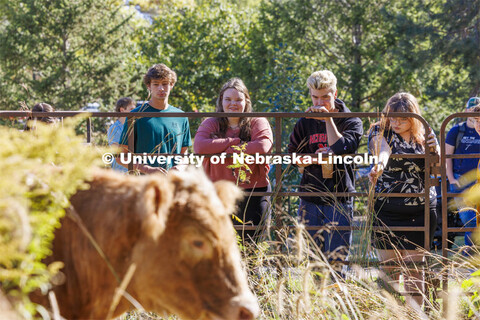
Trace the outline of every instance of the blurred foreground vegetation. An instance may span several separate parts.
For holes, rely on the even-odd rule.
[[[78,188],[82,188],[94,165],[100,158],[99,152],[85,145],[83,138],[77,136],[74,132],[75,119],[71,119],[62,126],[53,126],[47,127],[37,123],[37,130],[22,132],[0,126],[1,139],[0,144],[0,288],[13,302],[24,318],[28,318],[37,311],[42,311],[29,301],[28,294],[38,289],[45,292],[48,288],[50,279],[62,265],[61,263],[44,264],[42,260],[51,253],[51,243],[56,228],[60,227],[59,219],[65,215],[64,209],[69,206],[69,198]]]

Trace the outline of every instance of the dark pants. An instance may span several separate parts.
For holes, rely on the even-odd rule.
[[[250,196],[250,192],[271,192],[271,187],[269,184],[267,187],[263,187],[250,189],[244,189],[245,197],[239,204],[236,216],[243,222],[245,226],[258,226],[269,222],[269,210],[270,205],[269,200],[270,196]],[[238,234],[242,237],[242,240],[251,238],[253,239],[261,233],[262,228],[258,228],[255,230],[237,230]],[[234,219],[234,225],[241,225],[241,223]]]

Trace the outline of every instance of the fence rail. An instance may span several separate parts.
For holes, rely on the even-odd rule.
[[[480,158],[480,154],[446,155],[445,150],[445,131],[448,124],[453,118],[465,118],[466,113],[456,113],[449,116],[443,121],[440,131],[440,157],[429,150],[424,154],[413,154],[391,155],[392,158],[425,158],[425,193],[409,193],[408,197],[429,197],[429,188],[436,184],[436,180],[430,178],[432,174],[440,173],[441,179],[442,203],[442,219],[443,223],[442,234],[442,256],[447,257],[447,246],[448,233],[455,232],[470,231],[476,228],[461,228],[447,226],[447,198],[463,196],[459,194],[447,192],[445,159]],[[87,138],[87,142],[91,142],[92,135],[91,122],[92,117],[104,118],[119,117],[127,117],[130,124],[134,118],[147,117],[185,117],[197,119],[208,117],[224,117],[226,113],[216,112],[209,113],[203,112],[168,113],[144,112],[127,113],[115,112],[97,112],[91,113],[83,111],[58,111],[50,113],[44,112],[14,111],[0,111],[0,118],[7,118],[14,119],[18,118],[50,116],[62,118],[83,115],[87,117]],[[252,192],[252,196],[270,196],[274,195],[278,197],[303,196],[314,196],[365,197],[370,194],[366,192],[349,192],[345,193],[327,192],[307,192],[281,191],[282,175],[281,165],[274,164],[276,185],[272,186],[277,192]],[[287,118],[299,118],[313,115],[309,113],[299,112],[294,113],[280,112],[256,112],[247,114],[251,117],[257,117],[274,118],[274,151],[265,155],[280,156],[291,155],[282,151],[282,119]],[[339,113],[321,114],[326,118],[349,118],[353,117],[366,118],[380,118],[383,114],[379,112],[353,112],[349,113]],[[430,250],[429,239],[430,235],[429,224],[430,214],[425,214],[424,227],[391,227],[390,230],[413,231],[424,231],[425,237],[425,249]],[[431,130],[429,125],[423,117],[410,113],[397,113],[388,115],[388,117],[411,117],[420,121],[425,129],[425,139]],[[405,197],[403,193],[376,193],[377,196],[388,197]],[[245,113],[228,113],[229,117],[238,117],[245,116]],[[429,213],[429,202],[425,200],[425,213]],[[480,117],[480,113],[468,113],[469,117]],[[358,229],[357,227],[345,227],[351,230]],[[248,229],[253,229],[257,226],[252,226]],[[440,164],[436,168],[434,164]],[[439,159],[443,159],[441,164]],[[356,154],[347,154],[351,156]],[[310,227],[314,229],[319,227]]]

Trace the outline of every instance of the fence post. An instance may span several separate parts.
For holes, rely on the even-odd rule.
[[[87,120],[87,143],[90,144],[91,142],[92,125],[91,117],[88,117]]]

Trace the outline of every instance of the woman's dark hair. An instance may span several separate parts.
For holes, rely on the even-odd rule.
[[[45,117],[39,116],[30,116],[28,118],[24,129],[27,130],[33,129],[30,126],[29,122],[31,122],[31,120],[38,120],[47,124],[52,124],[57,122],[57,118],[56,117],[46,116]],[[33,106],[31,112],[53,112],[55,111],[54,107],[49,104],[45,103],[38,103]]]
[[[248,90],[244,83],[241,79],[237,78],[232,78],[225,83],[221,89],[218,97],[216,103],[216,112],[223,112],[223,100],[224,92],[229,89],[235,89],[239,92],[244,94],[245,98],[245,113],[252,113],[252,106]],[[239,126],[240,130],[239,137],[242,141],[251,141],[251,117],[241,117],[240,119]],[[225,137],[228,129],[228,117],[215,118],[219,124],[219,132],[215,134],[220,137]]]

